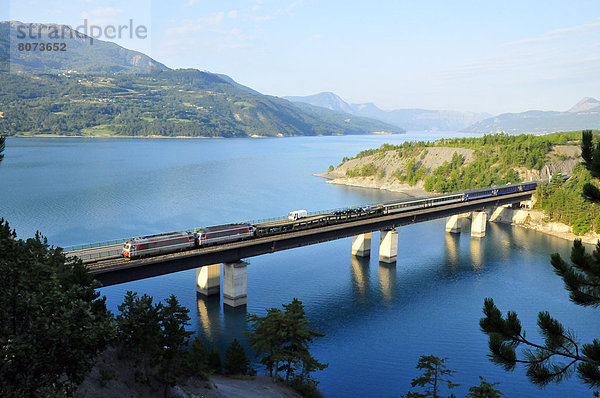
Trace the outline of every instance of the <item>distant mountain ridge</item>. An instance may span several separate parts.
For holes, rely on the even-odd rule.
[[[303,96],[287,96],[281,97],[293,102],[306,103],[317,106],[336,111],[345,112],[345,113],[354,114],[355,112],[353,108],[341,98],[337,95],[333,93],[329,92],[322,92],[317,94],[301,97]]]
[[[584,97],[584,98],[571,108],[568,112],[573,113],[585,112],[600,107],[600,101],[594,98],[588,97]]]
[[[10,72],[24,72],[53,73],[71,71],[82,73],[90,73],[149,72],[159,70],[168,70],[166,66],[142,53],[124,48],[114,43],[92,38],[82,33],[73,30],[70,26],[57,24],[24,23],[19,21],[2,21],[0,25],[0,52],[10,54]],[[65,43],[64,51],[20,51],[17,47],[18,43],[27,44],[40,42]],[[13,48],[9,47],[12,38]],[[33,33],[30,38],[29,28]]]
[[[330,92],[324,92],[313,95],[307,96],[286,96],[282,98],[295,102],[309,103],[309,104],[358,116],[368,117],[386,122],[410,130],[460,130],[475,122],[485,119],[492,115],[485,113],[464,112],[441,110],[412,109],[382,110],[372,103],[354,104],[349,104],[335,94]]]
[[[483,120],[464,129],[465,132],[484,133],[494,133],[502,131],[513,134],[522,133],[546,133],[562,131],[568,131],[588,129],[597,129],[600,125],[600,101],[594,98],[589,97],[585,97],[571,108],[567,111],[562,112],[554,111],[539,111],[533,110],[520,113],[507,113]]]
[[[126,49],[114,43],[94,39],[92,46],[84,34],[65,38],[66,52],[15,51],[11,46],[11,41],[30,40],[17,37],[19,26],[27,25],[12,21],[0,23],[0,132],[11,134],[107,135],[148,136],[153,135],[223,137],[319,135],[366,134],[376,132],[403,133],[403,129],[380,121],[322,109],[317,110],[295,105],[287,100],[262,94],[238,83],[228,76],[191,69],[173,70],[142,53]],[[34,30],[43,32],[41,42],[55,41],[48,35],[52,30],[71,29],[64,25],[46,24],[32,24]]]

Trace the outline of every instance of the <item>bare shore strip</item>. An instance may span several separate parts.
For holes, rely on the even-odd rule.
[[[226,137],[218,136],[209,137],[201,136],[169,136],[155,135],[137,136],[115,135],[108,134],[104,135],[100,134],[80,135],[68,135],[46,134],[34,134],[32,135],[16,135],[10,136],[16,138],[124,138],[147,139],[223,139]],[[265,138],[267,137],[253,135],[248,138]]]
[[[600,235],[592,232],[579,236],[572,233],[572,228],[564,223],[546,221],[543,210],[517,209],[512,209],[504,207],[500,207],[490,215],[489,221],[493,222],[514,225],[539,232],[566,240],[573,241],[580,238],[584,244],[595,245],[600,239]]]

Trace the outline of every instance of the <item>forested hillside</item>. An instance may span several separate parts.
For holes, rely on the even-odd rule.
[[[571,132],[540,136],[499,134],[473,138],[444,139],[431,142],[405,142],[400,145],[383,144],[380,148],[362,151],[353,158],[346,157],[336,169],[330,171],[333,177],[371,177],[377,179],[390,179],[413,186],[420,183],[426,192],[446,192],[518,182],[528,178],[537,178],[543,174],[547,176],[552,173],[560,162],[568,162],[574,165],[579,154],[572,151],[572,146],[579,144],[581,132]]]
[[[11,47],[9,37],[21,44],[30,41],[19,41],[17,26],[30,26],[14,22],[0,22],[0,134],[17,135],[55,134],[66,135],[94,135],[216,137],[323,135],[364,134],[382,131],[401,134],[402,129],[379,121],[326,110],[317,110],[298,107],[285,99],[263,95],[236,82],[228,76],[204,72],[194,69],[172,70],[143,54],[123,48],[113,43],[95,39],[92,46],[89,39],[67,38],[65,52],[16,51]],[[47,34],[55,28],[69,28],[62,25],[47,25],[33,24]]]
[[[450,192],[531,180],[553,180],[539,183],[537,191],[535,207],[544,211],[545,220],[558,222],[571,226],[574,235],[582,235],[592,231],[600,234],[600,141],[600,133],[586,130],[589,150],[582,154],[582,131],[535,136],[499,134],[473,138],[444,139],[432,142],[406,142],[401,145],[383,145],[379,148],[366,150],[351,158],[346,157],[337,168],[331,166],[325,177],[332,178],[334,183],[389,189],[404,192],[410,191],[409,187],[416,187],[415,194],[422,196],[426,192],[435,193]],[[565,183],[561,177],[565,175],[570,177]]]

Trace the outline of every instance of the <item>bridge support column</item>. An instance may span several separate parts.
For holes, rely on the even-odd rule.
[[[247,267],[248,263],[244,261],[239,261],[231,263],[223,263],[223,303],[229,306],[234,307],[245,305],[247,304]]]
[[[353,237],[352,244],[352,255],[360,257],[370,257],[371,239],[371,233],[364,233],[366,234],[361,234]]]
[[[485,236],[486,228],[487,214],[484,212],[474,212],[472,218],[471,232],[471,236],[480,238]]]
[[[386,263],[395,263],[397,259],[398,241],[398,230],[385,230],[381,232],[380,242],[379,257],[379,261]]]
[[[461,223],[462,221],[460,216],[458,215],[453,215],[447,219],[446,228],[446,232],[451,233],[460,233],[461,231]]]
[[[207,296],[219,294],[220,290],[220,274],[221,264],[214,264],[212,265],[207,265],[196,269],[197,292]]]

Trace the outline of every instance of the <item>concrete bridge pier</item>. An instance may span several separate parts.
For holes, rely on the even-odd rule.
[[[447,219],[446,226],[446,232],[449,233],[455,233],[460,234],[461,232],[461,224],[462,222],[461,215],[453,215]]]
[[[471,231],[471,237],[481,238],[485,236],[486,228],[487,216],[487,212],[473,212],[472,218]]]
[[[220,290],[220,274],[221,264],[207,265],[196,269],[197,292],[202,294],[208,296],[219,294]]]
[[[249,263],[241,260],[230,263],[223,263],[223,304],[234,307],[242,306],[247,304],[247,266]]]
[[[359,257],[370,257],[371,241],[371,232],[362,234],[353,237],[352,242],[352,255]]]
[[[398,243],[398,230],[391,229],[393,230],[385,230],[381,231],[380,241],[379,256],[379,261],[390,264],[391,263],[395,263],[397,259]]]

